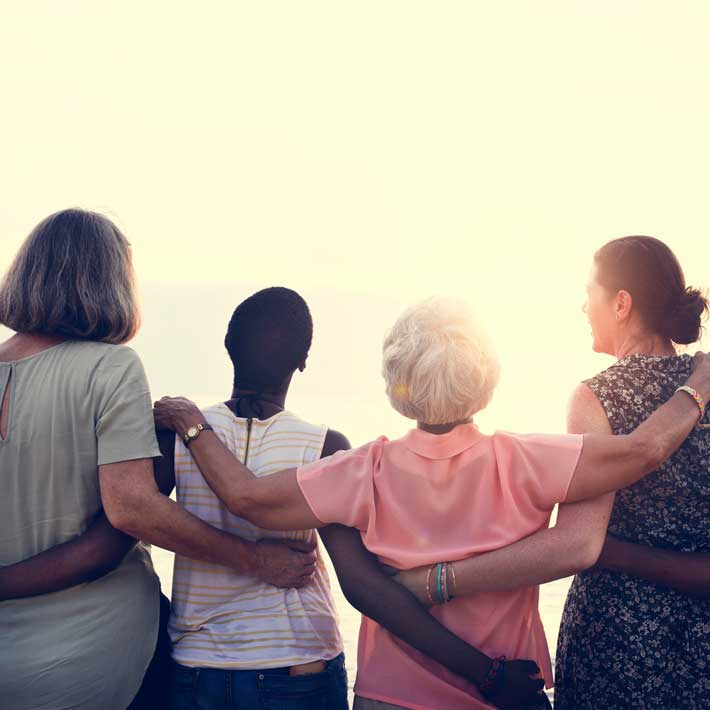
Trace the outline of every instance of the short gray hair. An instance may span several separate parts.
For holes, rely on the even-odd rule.
[[[499,363],[491,343],[470,309],[463,302],[442,298],[431,298],[403,312],[386,337],[383,346],[383,372],[388,396],[393,407],[404,416],[428,424],[447,424],[466,419],[484,408],[490,401],[499,376]]]
[[[114,343],[123,343],[133,338],[140,324],[130,246],[124,235],[108,218],[98,213],[77,209],[69,209],[52,214],[35,227],[22,245],[0,286],[0,323],[16,331]]]

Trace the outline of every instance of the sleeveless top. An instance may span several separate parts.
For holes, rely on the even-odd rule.
[[[0,364],[0,401],[7,386],[11,395],[7,436],[0,440],[0,566],[18,562],[82,535],[101,509],[98,465],[158,456],[149,389],[140,359],[130,347],[94,342],[67,341],[28,357]],[[0,707],[16,710],[123,710],[134,698],[154,651],[158,629],[159,585],[147,549],[138,543],[112,572],[96,580],[49,594],[0,602]]]
[[[626,574],[604,570],[582,572],[575,577],[564,609],[557,650],[555,709],[564,710],[592,708],[697,709],[710,707],[710,603]],[[617,492],[608,531],[622,540],[672,551],[710,552],[710,432],[695,429],[677,452],[658,469],[630,487]],[[665,357],[632,354],[586,382],[602,404],[614,434],[628,434],[673,395],[675,388],[685,383],[692,369],[689,355]]]
[[[319,660],[330,660],[343,651],[327,570],[319,553],[314,581],[302,589],[281,589],[220,565],[199,562],[176,554],[175,560],[169,632],[173,643],[173,659],[184,666],[229,669],[263,669],[284,667]],[[307,423],[289,412],[281,412],[265,420],[238,418],[224,403],[205,409],[204,415],[222,441],[239,460],[246,463],[255,476],[263,476],[320,459],[327,429]],[[267,537],[318,541],[316,530],[280,532],[263,530],[230,513],[209,487],[181,440],[175,439],[175,473],[177,500],[190,512],[215,527],[251,541]]]

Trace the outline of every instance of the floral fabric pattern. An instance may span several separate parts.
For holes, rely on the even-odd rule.
[[[564,609],[557,648],[555,710],[617,709],[664,710],[697,710],[710,707],[710,600],[699,600],[629,575],[602,570],[579,573],[574,579]],[[679,450],[664,465],[635,484],[617,493],[608,531],[622,540],[674,551],[710,552],[710,431],[695,429]],[[692,369],[689,355],[666,357],[631,355],[586,382],[602,404],[615,435],[629,433],[672,396],[676,388],[685,383]]]

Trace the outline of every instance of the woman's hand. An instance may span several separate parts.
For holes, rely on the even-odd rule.
[[[262,581],[277,587],[288,588],[302,588],[311,582],[314,574],[317,557],[317,548],[316,543],[296,540],[264,538],[256,543],[256,566],[255,575]]]
[[[182,436],[192,426],[199,424],[205,424],[206,420],[197,406],[189,399],[182,397],[170,397],[166,396],[155,402],[153,412],[156,430],[167,430],[174,431]]]
[[[541,676],[538,665],[532,660],[514,660],[505,662],[502,683],[492,693],[488,693],[484,696],[488,702],[503,710],[529,710],[541,708],[551,708],[550,702],[544,692],[544,681]]]
[[[502,680],[493,691],[486,693],[486,699],[497,707],[506,710],[522,710],[552,707],[544,691],[544,682],[537,664],[530,660],[512,660],[505,662]],[[410,591],[424,607],[432,607],[435,603],[426,592],[427,579],[432,569],[432,565],[406,570],[398,570],[387,565],[380,565],[382,569],[396,581]]]

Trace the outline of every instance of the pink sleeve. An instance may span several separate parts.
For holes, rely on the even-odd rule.
[[[313,513],[324,523],[337,523],[356,528],[363,531],[367,530],[371,512],[374,508],[373,474],[384,440],[379,440],[350,451],[339,452],[331,456],[300,467],[297,472],[297,479],[300,489]]]
[[[494,445],[498,470],[501,482],[510,495],[517,499],[519,505],[530,505],[539,511],[551,511],[555,504],[564,501],[582,450],[583,436],[567,434],[559,435],[547,435],[543,434],[521,435],[504,432],[497,432],[494,436]]]

